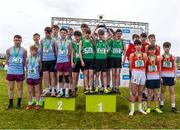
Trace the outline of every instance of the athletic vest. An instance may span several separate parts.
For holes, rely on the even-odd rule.
[[[111,57],[117,58],[121,58],[122,56],[122,54],[124,50],[123,40],[113,40],[112,47],[111,52],[112,50],[111,55]]]
[[[94,49],[93,44],[91,39],[87,41],[84,39],[82,41],[82,55],[83,59],[94,59]]]
[[[76,65],[77,61],[80,61],[79,52],[79,44],[75,42],[72,43],[73,51],[73,61]]]
[[[25,64],[24,57],[24,50],[25,52],[24,48],[20,47],[18,51],[16,53],[15,47],[11,47],[9,53],[10,57],[9,55],[8,65],[7,74],[12,74],[17,75],[24,74],[24,62]]]
[[[151,61],[150,58],[150,57],[149,55],[146,63],[146,67],[147,79],[151,80],[155,79],[159,79],[160,78],[160,74],[159,61],[156,55],[155,56],[155,61]]]
[[[69,62],[70,60],[69,45],[68,41],[66,38],[63,45],[62,42],[62,41],[60,38],[57,43],[58,43],[58,50],[57,63],[60,63]]]
[[[51,61],[56,59],[55,54],[55,42],[52,38],[48,40],[45,38],[43,39],[42,40],[42,61]]]
[[[141,53],[141,55],[142,55],[140,59],[137,57],[136,53],[133,53],[134,57],[133,55],[132,66],[132,70],[140,70],[145,71],[145,62],[144,53]]]
[[[95,58],[98,59],[106,59],[107,57],[107,42],[103,40],[96,40],[96,53]]]
[[[35,79],[39,79],[40,77],[40,66],[38,60],[39,62],[39,57],[38,56],[33,60],[35,61],[32,61],[32,57],[30,57],[32,56],[28,57],[27,63],[28,61],[27,68],[27,78]]]
[[[165,55],[162,55],[161,68],[161,76],[164,77],[175,77],[175,73],[174,68],[175,66],[173,57],[170,53],[170,57],[168,58],[165,57]]]

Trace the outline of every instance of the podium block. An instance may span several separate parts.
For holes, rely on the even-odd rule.
[[[116,95],[86,95],[86,112],[116,112]]]
[[[57,98],[47,97],[46,96],[45,101],[44,109],[55,110],[63,110],[61,111],[65,110],[70,111],[75,111],[75,98]]]

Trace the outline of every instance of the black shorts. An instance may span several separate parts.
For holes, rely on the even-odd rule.
[[[106,72],[108,68],[107,65],[107,59],[96,59],[95,62],[95,71],[97,72],[101,72],[99,71],[103,72]]]
[[[111,69],[111,57],[107,57],[107,65],[108,69]]]
[[[43,72],[46,71],[52,72],[56,72],[55,68],[56,62],[55,60],[51,61],[42,61],[42,70]]]
[[[81,66],[81,61],[77,61],[77,63],[76,63],[74,68],[72,68],[72,71],[75,72],[80,72],[80,70],[83,71],[84,69],[82,65]]]
[[[171,86],[175,85],[174,78],[175,77],[162,77],[164,87],[165,86]]]
[[[122,58],[117,58],[111,57],[110,62],[110,67],[113,68],[122,68],[121,62],[122,64]]]
[[[146,80],[146,87],[149,89],[156,89],[160,88],[160,79],[156,79],[158,80]]]
[[[85,64],[84,69],[85,70],[94,70],[94,66],[95,68],[94,63],[94,59],[83,59]]]

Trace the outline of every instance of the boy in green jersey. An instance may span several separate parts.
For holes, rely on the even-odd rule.
[[[94,39],[96,53],[95,56],[95,67],[96,75],[95,92],[98,92],[100,88],[98,88],[99,80],[100,74],[101,76],[101,80],[102,78],[101,82],[103,83],[101,83],[104,87],[104,93],[108,93],[110,92],[107,88],[107,72],[108,68],[107,63],[107,46],[108,42],[106,41],[110,38],[108,36],[107,40],[105,37],[105,33],[104,30],[100,29],[98,31],[98,38],[96,38],[94,34],[95,34],[96,30],[100,27],[97,26],[92,35],[93,37],[93,41]]]
[[[79,45],[79,50],[82,50],[82,55],[80,54],[81,65],[84,67],[84,74],[85,78],[84,76],[85,84],[85,94],[87,94],[91,91],[92,91],[93,82],[94,72],[94,57],[93,42],[90,36],[91,32],[90,29],[87,29],[85,35],[84,33],[84,38],[82,38],[82,45]]]
[[[113,87],[115,88],[115,92],[118,93],[119,93],[118,86],[119,88],[120,82],[120,73],[122,60],[122,56],[124,53],[126,49],[126,46],[123,41],[122,36],[122,31],[121,29],[117,29],[115,34],[115,38],[113,39],[111,52],[111,56],[110,65],[112,69],[112,79]]]
[[[72,85],[72,93],[74,97],[76,93],[75,94],[75,89],[77,86],[79,74],[80,70],[83,71],[83,65],[82,67],[79,53],[81,53],[81,50],[79,50],[79,45],[81,44],[82,47],[81,36],[82,36],[81,32],[77,31],[74,32],[74,37],[75,39],[72,44],[72,49],[71,58],[72,74],[72,80],[73,78]]]

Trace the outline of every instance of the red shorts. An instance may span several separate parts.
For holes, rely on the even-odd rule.
[[[24,74],[17,75],[11,74],[7,74],[6,80],[11,81],[15,81],[19,82],[24,80],[25,78]]]
[[[71,68],[70,62],[66,62],[62,63],[57,63],[56,66],[56,70],[62,72],[69,72]]]
[[[40,79],[35,79],[27,78],[26,83],[29,85],[36,85],[40,84]]]

